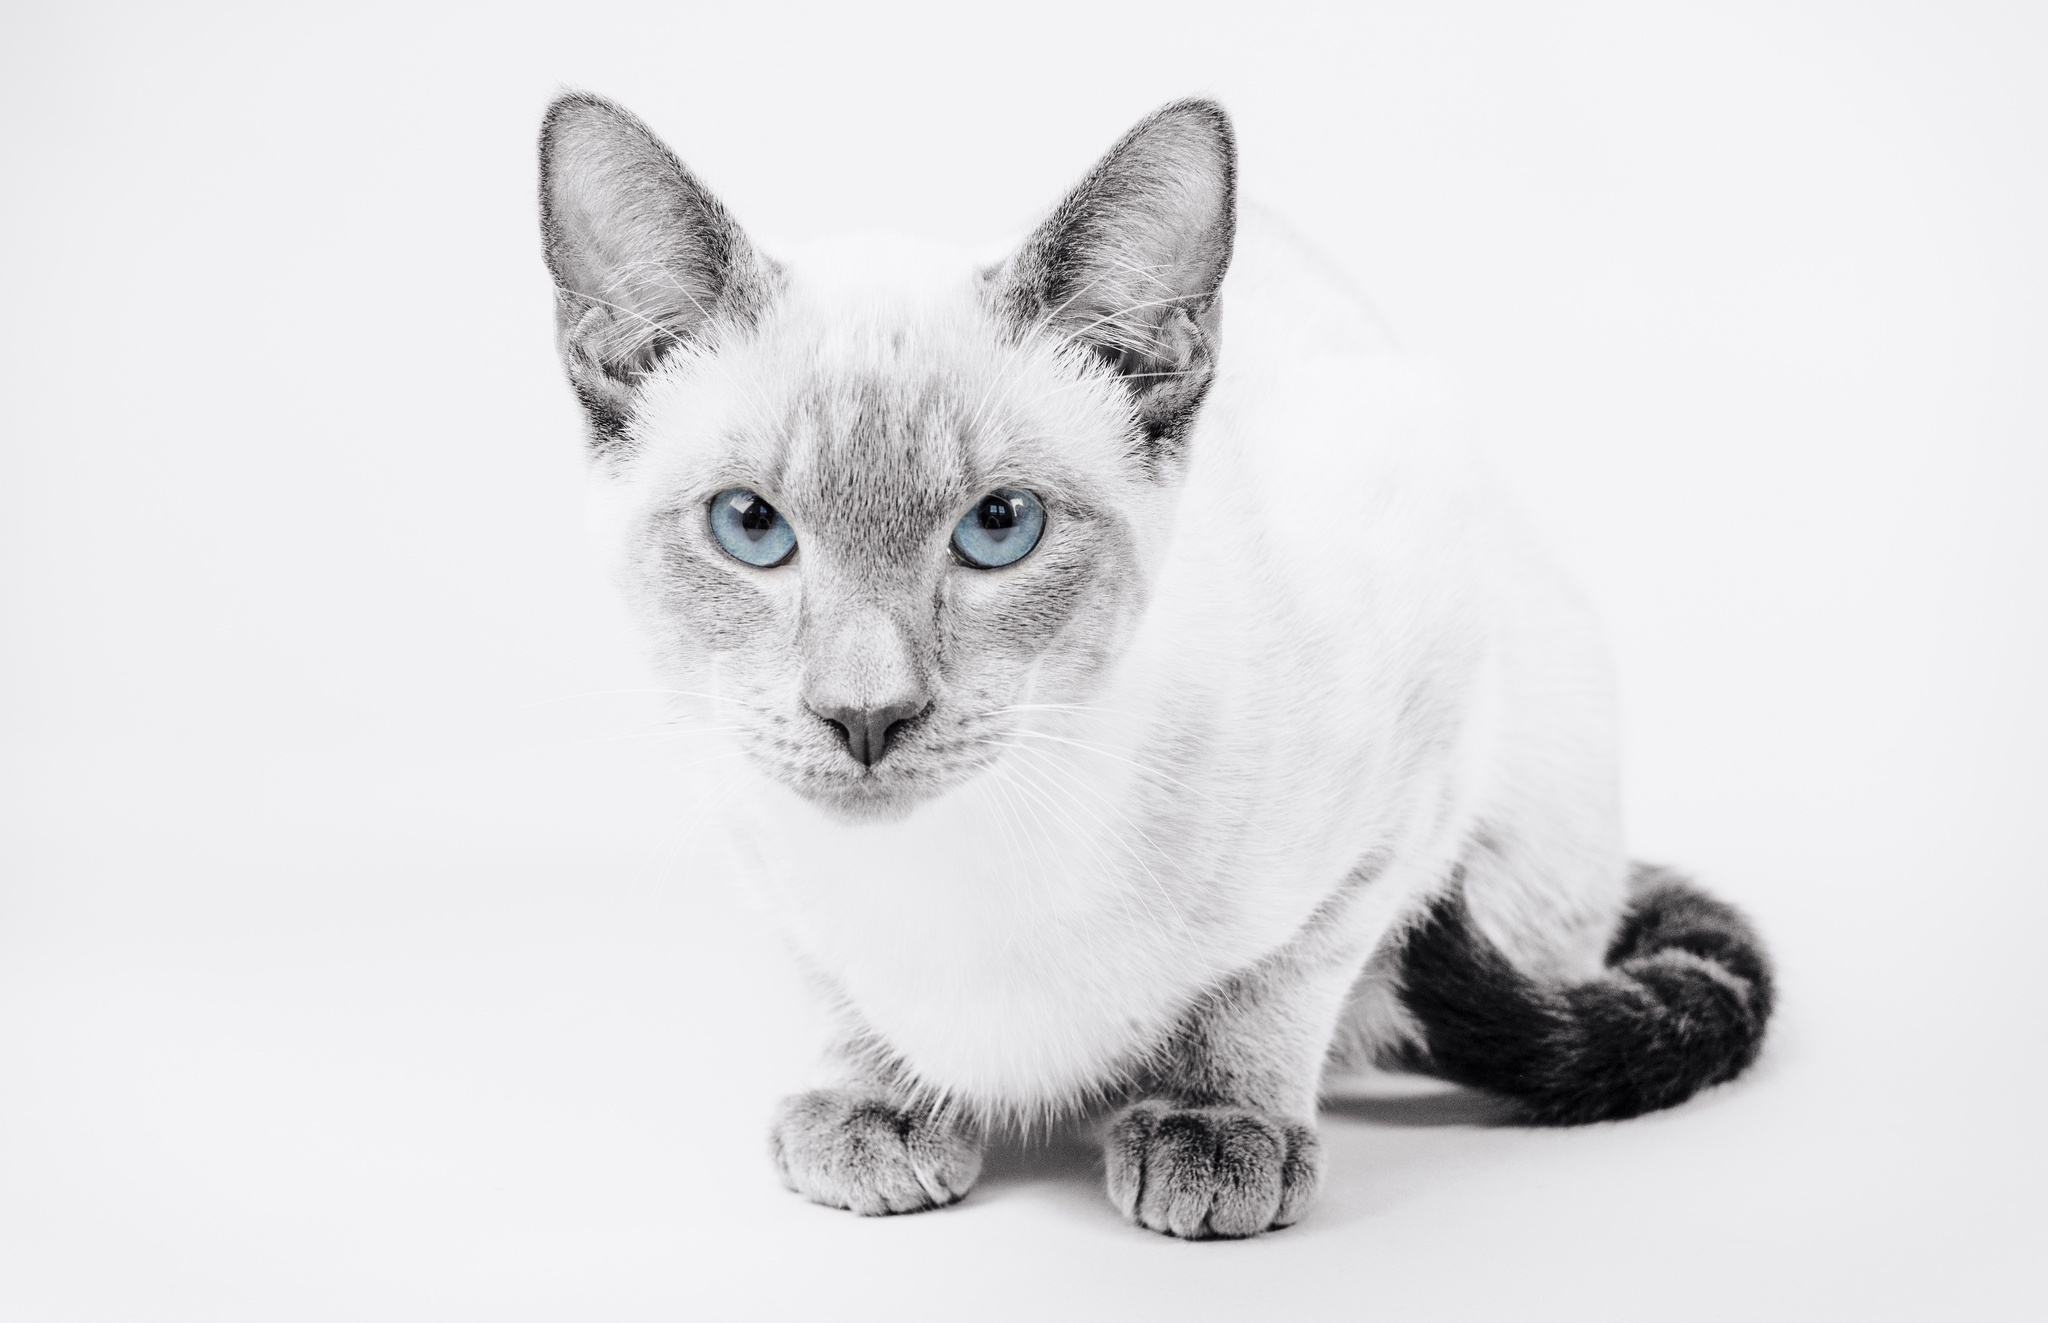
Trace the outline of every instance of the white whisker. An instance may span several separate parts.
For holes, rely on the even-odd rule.
[[[1085,798],[1058,779],[1056,773],[1062,770],[1056,763],[1042,762],[1034,766],[1045,779],[1026,777],[1027,781],[1037,784],[1043,794],[1050,795],[1056,792],[1095,823],[1100,833],[1122,849],[1138,867],[1185,936],[1192,940],[1193,934],[1185,916],[1174,901],[1171,890],[1152,868],[1150,861],[1115,828],[1092,809]],[[1057,803],[1049,803],[1049,807],[1072,829],[1078,843],[1100,850],[1100,843],[1071,812],[1061,809]],[[1010,765],[1020,776],[1033,769],[1034,764],[1021,762]],[[1164,856],[1157,843],[1140,834],[1148,848]],[[1035,752],[1026,746],[1014,744],[999,745],[1025,753]]]
[[[1234,817],[1239,823],[1249,826],[1254,824],[1227,804],[1154,766],[1129,757],[1104,746],[1088,741],[1019,728],[1011,733],[1017,736],[1049,740],[1079,748],[1126,764],[1147,775],[1154,776],[1203,800]]]

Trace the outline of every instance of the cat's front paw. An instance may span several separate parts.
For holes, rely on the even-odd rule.
[[[1185,1239],[1239,1238],[1290,1225],[1305,1211],[1319,1187],[1323,1161],[1314,1128],[1247,1107],[1178,1108],[1157,1100],[1137,1104],[1118,1116],[1105,1142],[1108,1192],[1125,1216],[1150,1229]]]
[[[868,1215],[914,1212],[947,1205],[963,1198],[979,1175],[982,1158],[975,1140],[928,1112],[904,1108],[878,1096],[837,1090],[819,1090],[786,1098],[777,1111],[772,1132],[772,1154],[787,1186],[815,1202]]]

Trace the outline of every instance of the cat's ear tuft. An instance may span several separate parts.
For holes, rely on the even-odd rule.
[[[727,329],[751,324],[773,291],[773,269],[755,253],[731,216],[646,126],[623,108],[589,93],[569,93],[552,103],[543,121],[540,143],[542,233],[547,264],[556,286],[559,342],[569,380],[592,419],[593,441],[600,449],[621,445],[631,413],[634,389],[647,372],[678,346],[709,340]]]
[[[1150,460],[1175,452],[1208,389],[1216,360],[1220,285],[1228,267],[1235,233],[1235,146],[1229,118],[1213,100],[1186,100],[1167,105],[1142,121],[1113,147],[994,276],[992,287],[999,310],[1022,335],[1048,334],[1093,353],[1128,385]]]

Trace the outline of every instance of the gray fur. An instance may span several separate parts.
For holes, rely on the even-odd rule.
[[[995,301],[1021,332],[1051,329],[1091,347],[1123,377],[1132,393],[1142,430],[1142,452],[1149,466],[1162,469],[1179,456],[1179,444],[1213,381],[1218,350],[1219,290],[1231,256],[1235,213],[1235,144],[1228,118],[1213,101],[1189,100],[1167,105],[1132,128],[1070,193],[1011,260],[991,276]]]
[[[1061,484],[1057,461],[1038,465],[1053,481],[1038,484],[1059,518],[1025,567],[1002,572],[1004,592],[954,573],[942,549],[962,508],[1001,479],[1001,458],[964,428],[981,390],[955,388],[940,374],[905,383],[862,371],[819,371],[775,434],[758,438],[765,461],[739,470],[740,480],[766,494],[804,531],[798,552],[808,589],[794,601],[761,572],[739,573],[703,530],[702,511],[694,505],[657,512],[651,529],[654,556],[640,562],[638,592],[661,606],[657,619],[693,627],[674,641],[695,662],[717,663],[731,686],[734,716],[757,726],[761,747],[790,786],[853,817],[887,817],[985,762],[1005,723],[998,711],[1051,651],[1066,652],[1059,664],[1074,668],[1097,660],[1135,612],[1138,587],[1124,570],[1130,560],[1129,512],[1092,501],[1082,480]],[[866,768],[850,763],[842,738],[818,714],[837,709],[874,709],[901,703],[927,714],[891,741],[889,756]],[[794,709],[774,699],[793,687],[802,697]]]
[[[619,445],[632,415],[633,388],[672,348],[747,326],[765,304],[774,283],[773,268],[757,256],[727,212],[646,126],[624,109],[600,97],[580,92],[557,99],[544,118],[541,137],[541,210],[545,257],[556,284],[559,347],[572,386],[591,417],[594,443],[600,450]]]
[[[1321,1182],[1322,1156],[1316,1129],[1317,1097],[1333,1041],[1365,953],[1347,936],[1349,911],[1378,872],[1380,860],[1364,863],[1295,939],[1256,966],[1232,978],[1190,1008],[1177,1032],[1142,1075],[1148,1099],[1121,1112],[1107,1133],[1105,1148],[1110,1198],[1126,1215],[1147,1228],[1184,1238],[1236,1238],[1290,1225],[1309,1206]]]
[[[1251,1108],[1224,1106],[1181,1109],[1154,1099],[1125,1110],[1110,1128],[1104,1145],[1109,1197],[1125,1216],[1146,1228],[1185,1239],[1240,1238],[1291,1225],[1312,1201],[1320,1185],[1323,1163],[1319,1140],[1311,1124],[1288,1121]]]
[[[979,1143],[936,1111],[906,1106],[877,1093],[822,1089],[785,1099],[771,1129],[773,1159],[787,1186],[815,1202],[868,1215],[908,1213],[949,1205],[966,1196],[979,1174],[982,1162]]]

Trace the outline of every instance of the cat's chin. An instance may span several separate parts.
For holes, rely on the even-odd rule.
[[[793,785],[792,789],[807,802],[830,817],[846,823],[887,823],[901,821],[936,794],[932,788],[912,783],[886,781],[872,776],[835,782],[808,781]]]

